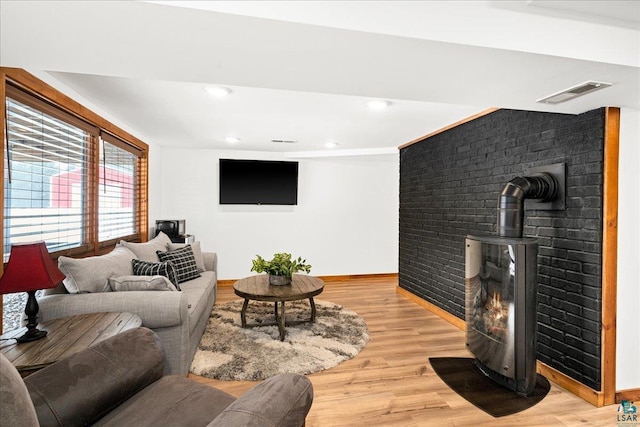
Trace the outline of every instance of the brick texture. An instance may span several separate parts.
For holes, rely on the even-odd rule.
[[[604,108],[576,115],[510,110],[500,110],[403,148],[400,153],[399,272],[399,286],[464,320],[464,239],[467,234],[496,235],[496,211],[499,194],[506,183],[529,168],[563,162],[567,169],[566,210],[560,211],[540,211],[527,209],[526,201],[524,236],[537,238],[539,242],[538,271],[538,359],[595,390],[600,390],[600,358],[603,147],[604,142]]]

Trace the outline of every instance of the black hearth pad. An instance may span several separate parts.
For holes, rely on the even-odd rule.
[[[429,360],[436,374],[453,390],[472,404],[494,417],[499,417],[516,413],[534,406],[546,396],[550,388],[549,381],[538,373],[536,386],[531,396],[525,397],[520,397],[514,392],[499,385],[485,375],[476,367],[472,358],[439,357],[441,358],[430,358]]]

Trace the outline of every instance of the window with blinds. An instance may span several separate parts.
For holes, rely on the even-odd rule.
[[[146,201],[143,197],[146,184],[146,155],[142,148],[117,137],[41,99],[8,84],[6,88],[4,167],[4,237],[3,246],[4,262],[8,260],[12,244],[43,239],[51,253],[78,254],[96,253],[112,245],[119,239],[140,240],[143,215],[146,215]]]
[[[137,165],[140,155],[135,149],[124,142],[110,135],[103,132],[100,139],[100,160],[98,209],[99,223],[99,241],[102,242],[124,236],[134,235],[138,229],[136,210],[137,188]]]
[[[87,241],[86,202],[90,192],[89,183],[91,156],[90,144],[91,134],[89,126],[78,127],[75,120],[63,120],[64,117],[56,117],[34,106],[25,104],[23,95],[11,90],[6,99],[6,130],[4,176],[4,257],[6,262],[10,253],[11,244],[44,239],[50,252],[82,246]]]

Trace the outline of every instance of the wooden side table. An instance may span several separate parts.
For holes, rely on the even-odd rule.
[[[104,312],[77,315],[39,323],[37,328],[48,331],[47,337],[34,341],[19,344],[11,338],[21,336],[26,330],[26,326],[0,335],[0,351],[17,369],[23,377],[28,375],[56,361],[76,353],[123,331],[141,326],[142,322],[139,316],[129,313],[124,313]]]

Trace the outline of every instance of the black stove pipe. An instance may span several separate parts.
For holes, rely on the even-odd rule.
[[[529,177],[517,177],[508,182],[503,189],[499,198],[497,227],[499,236],[504,237],[520,238],[523,236],[524,204],[524,199],[538,199],[542,202],[547,202],[551,201],[556,197],[558,189],[558,184],[554,177],[546,172],[541,174]]]

